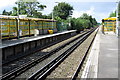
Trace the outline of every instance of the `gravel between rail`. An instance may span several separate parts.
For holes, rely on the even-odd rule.
[[[39,69],[41,68],[55,57],[60,55],[63,51],[64,50],[60,50],[57,54],[53,54],[52,57],[50,57],[39,63],[35,66],[30,69],[29,69],[25,72],[18,76],[17,78],[28,78],[28,77]],[[81,35],[80,33],[79,35],[77,35],[71,38],[61,42],[57,44],[46,49],[42,50],[42,52],[48,52],[57,47],[75,38]],[[70,47],[65,47],[68,48]]]
[[[85,54],[92,40],[95,35],[96,32],[93,32],[79,47],[70,55],[54,70],[48,77],[47,75],[47,79],[52,79],[52,78],[56,79],[57,78],[72,78],[73,75],[75,71],[79,64],[79,62],[84,54]]]

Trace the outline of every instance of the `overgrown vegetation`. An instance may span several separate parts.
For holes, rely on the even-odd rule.
[[[97,22],[95,18],[91,18],[93,17],[88,15],[89,14],[84,13],[83,15],[76,19],[74,17],[71,21],[71,28],[74,29],[81,30],[85,29],[89,29],[96,26],[97,24]]]
[[[110,13],[109,17],[116,17],[116,11],[115,11],[111,13]]]

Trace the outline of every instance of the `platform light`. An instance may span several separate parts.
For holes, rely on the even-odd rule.
[[[19,12],[20,2],[17,2],[18,4],[17,8],[18,6],[17,13],[18,19],[17,17],[18,25],[18,35],[17,35],[19,40],[20,36],[20,32],[19,21],[20,23],[19,16]]]
[[[52,13],[52,28],[53,28],[54,16],[54,10]],[[56,2],[54,3],[58,3],[60,2]]]

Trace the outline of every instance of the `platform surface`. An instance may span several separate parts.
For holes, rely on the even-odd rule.
[[[25,37],[15,40],[17,39],[14,39],[10,40],[2,41],[2,45],[0,45],[0,48],[3,48],[16,45],[19,44],[20,44],[32,41],[42,39],[44,38],[51,37],[59,35],[69,33],[77,31],[75,30],[69,30],[71,31],[66,31],[58,33],[52,34],[42,35],[38,36],[34,36],[25,38]]]
[[[112,33],[108,34],[110,33],[104,35],[104,34],[101,33],[100,36],[100,51],[98,61],[98,76],[96,77],[101,78],[118,78],[118,39],[116,35],[114,34],[110,34]]]
[[[118,46],[118,43],[120,46],[119,38],[120,40],[120,38],[117,37],[115,33],[108,32],[108,33],[103,34],[101,28],[103,26],[100,26],[97,34],[94,41],[91,49],[90,54],[86,63],[85,68],[82,74],[82,78],[99,78],[101,80],[101,79],[106,80],[106,79],[109,80],[110,78],[114,80],[118,80],[118,78],[119,76],[120,77],[119,75],[118,77],[118,72],[120,69],[120,68],[118,64],[120,63],[120,61],[118,61],[118,57],[120,60],[120,50]],[[119,52],[119,56],[118,54]]]

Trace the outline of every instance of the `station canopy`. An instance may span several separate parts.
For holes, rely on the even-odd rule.
[[[116,19],[116,17],[111,17],[109,18],[105,18],[102,20],[107,21],[115,21]]]

